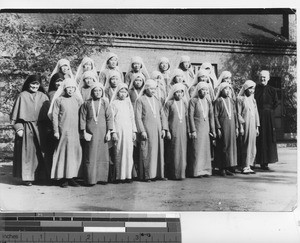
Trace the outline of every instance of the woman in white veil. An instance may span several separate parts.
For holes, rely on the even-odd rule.
[[[54,74],[58,73],[62,73],[65,77],[65,78],[70,77],[68,78],[74,79],[74,78],[70,64],[70,61],[66,59],[60,59],[57,63],[55,67],[50,76],[50,80]]]
[[[181,58],[177,67],[178,68],[182,70],[184,74],[184,79],[186,83],[188,86],[189,87],[191,86],[195,76],[194,73],[191,63],[190,58],[189,56],[183,55],[185,56],[181,56]]]
[[[141,73],[145,76],[145,80],[149,79],[150,77],[150,76],[146,67],[144,63],[142,58],[138,56],[135,56],[131,58],[130,65],[128,69],[128,71],[125,76],[125,82],[129,87],[132,81],[132,75],[135,73]]]
[[[213,89],[219,85],[218,80],[215,73],[214,68],[211,63],[205,62],[200,66],[200,69],[204,69],[208,71],[209,76],[211,84],[213,88]]]
[[[119,67],[119,61],[118,57],[115,53],[109,52],[105,60],[102,65],[100,70],[99,81],[105,86],[107,81],[108,81],[109,72],[112,71],[116,71],[120,73],[121,81],[124,82],[124,77],[122,72]]]
[[[98,76],[95,65],[94,60],[89,57],[84,57],[81,62],[78,68],[75,77],[75,81],[76,79],[77,85],[81,80],[81,76],[82,76],[84,72],[89,71],[95,72],[94,73],[97,78],[98,78]]]

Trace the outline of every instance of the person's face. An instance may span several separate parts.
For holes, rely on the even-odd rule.
[[[68,65],[62,65],[64,66],[60,66],[62,67],[60,68],[62,73],[65,74],[67,74],[69,70],[69,69]]]
[[[141,68],[141,63],[133,63],[132,66],[134,72],[138,72]]]
[[[169,66],[167,62],[162,62],[159,64],[159,68],[163,71],[167,71],[169,67]]]
[[[225,96],[225,98],[229,96],[230,94],[230,88],[229,87],[225,87],[222,91],[222,93],[221,93],[224,98]]]
[[[143,84],[143,82],[142,78],[139,77],[135,79],[133,84],[136,89],[141,89]]]
[[[181,100],[184,94],[184,91],[183,90],[179,90],[175,92],[174,95],[174,99],[178,101],[179,100]]]
[[[208,80],[207,76],[203,75],[198,77],[198,82],[207,82]]]
[[[210,75],[211,71],[210,67],[206,67],[205,70],[207,70]]]
[[[57,79],[59,80],[56,80],[55,84],[55,88],[58,89],[62,83],[64,81],[61,79]]]
[[[182,76],[178,76],[178,75],[174,77],[174,82],[177,83],[182,83],[183,81],[183,77]]]
[[[67,95],[67,96],[71,97],[74,93],[76,88],[71,86],[72,87],[69,87],[65,88],[65,92]]]
[[[266,86],[269,80],[269,75],[266,73],[262,73],[264,74],[260,74],[260,83],[265,86],[265,84]]]
[[[110,78],[110,85],[112,88],[116,88],[117,85],[119,80],[117,76],[114,76]]]
[[[36,93],[38,90],[40,86],[40,83],[36,81],[37,82],[33,82],[29,84],[29,92],[34,93]]]
[[[123,88],[119,90],[118,95],[118,96],[120,100],[124,100],[128,95],[128,91],[124,88]]]
[[[164,80],[163,77],[164,76],[158,75],[156,78],[157,81],[160,82]]]
[[[88,71],[92,70],[92,63],[90,62],[88,62],[83,65],[83,69],[84,71]]]
[[[118,61],[116,57],[113,57],[109,59],[107,65],[108,63],[108,67],[112,69],[116,68],[118,63]]]
[[[223,81],[224,82],[226,82],[230,84],[232,83],[231,76],[228,76],[224,78]]]
[[[246,90],[245,91],[246,96],[248,97],[254,94],[255,90],[255,88],[253,87],[251,87]]]
[[[198,94],[201,99],[205,97],[208,93],[208,88],[206,87],[201,89],[198,91]]]
[[[100,87],[95,87],[92,92],[94,98],[96,99],[100,99],[102,97],[103,91]]]
[[[86,85],[86,86],[90,87],[94,82],[93,78],[89,77],[88,77],[84,79],[84,81]]]
[[[146,95],[150,96],[148,97],[153,97],[151,96],[155,95],[156,91],[156,87],[151,87],[147,88],[145,92],[146,92]]]
[[[184,71],[188,70],[188,69],[190,65],[190,63],[186,61],[184,62],[182,62],[182,66],[184,70]]]

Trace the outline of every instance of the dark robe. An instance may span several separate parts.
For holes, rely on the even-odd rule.
[[[140,179],[152,179],[157,178],[159,179],[164,178],[164,141],[161,137],[162,133],[162,129],[167,128],[166,122],[162,113],[162,109],[160,101],[154,97],[149,98],[155,105],[156,115],[154,115],[147,100],[148,97],[145,94],[136,100],[135,111],[135,117],[137,129],[138,133],[147,132],[148,139],[144,141],[141,141],[140,155],[139,176]]]
[[[190,128],[190,132],[196,132],[197,138],[189,142],[190,146],[189,150],[190,152],[188,158],[189,158],[188,175],[193,177],[207,175],[212,175],[211,156],[211,146],[210,137],[209,133],[215,133],[215,129],[213,107],[210,99],[207,95],[205,98],[201,99],[201,102],[205,104],[206,103],[205,109],[206,113],[204,118],[203,114],[203,110],[201,106],[199,98],[192,98],[189,103],[188,113],[189,119]]]
[[[185,178],[186,169],[187,161],[187,145],[188,129],[187,110],[188,112],[187,104],[181,100],[182,104],[182,120],[180,121],[178,112],[176,108],[175,102],[177,102],[178,107],[180,110],[180,103],[172,99],[167,102],[164,107],[164,111],[166,116],[166,120],[168,121],[168,130],[171,134],[171,140],[167,140],[165,144],[166,144],[166,150],[165,152],[167,156],[165,156],[166,160],[166,169],[167,169],[166,173],[168,178],[173,179],[181,179]]]
[[[46,139],[48,130],[50,131],[47,113],[49,106],[49,101],[47,96],[43,93],[39,91],[33,94],[26,91],[22,91],[16,100],[11,115],[11,119],[16,132],[23,129],[23,137],[19,137],[16,133],[14,150],[13,171],[13,176],[16,177],[22,178],[23,181],[33,181],[37,179],[45,179],[50,178],[50,172],[51,168],[45,163],[44,156],[47,151],[47,143]]]
[[[214,112],[215,116],[216,130],[220,128],[221,129],[222,137],[217,139],[217,143],[215,157],[215,163],[219,169],[225,169],[223,168],[233,167],[237,165],[237,159],[236,128],[238,128],[238,122],[235,105],[234,101],[228,97],[224,99],[228,108],[230,101],[231,115],[231,120],[229,117],[225,109],[225,107],[221,97],[220,97],[215,101]]]
[[[257,148],[256,163],[262,165],[268,165],[268,163],[274,163],[278,161],[278,156],[276,142],[275,120],[274,117],[275,109],[278,105],[278,100],[276,90],[272,87],[268,85],[265,86],[261,85],[257,85],[255,91],[255,97],[257,105],[260,121],[259,135],[256,141]]]
[[[85,141],[83,151],[83,157],[84,179],[87,184],[95,184],[99,181],[104,182],[108,182],[109,164],[109,151],[108,144],[105,140],[106,132],[113,129],[113,122],[112,111],[110,107],[107,99],[101,99],[100,108],[100,113],[99,111],[97,122],[94,120],[92,106],[92,100],[90,99],[84,103],[81,107],[80,112],[80,129],[83,130],[92,135],[91,141]],[[98,111],[99,101],[95,101],[95,111]]]

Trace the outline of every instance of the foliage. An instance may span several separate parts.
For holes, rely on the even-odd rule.
[[[39,73],[46,78],[46,86],[49,81],[47,78],[59,59],[66,58],[71,61],[71,67],[77,67],[84,56],[88,56],[105,51],[112,44],[112,39],[101,37],[91,37],[83,29],[83,23],[85,19],[83,16],[70,14],[64,18],[55,19],[48,23],[46,23],[29,15],[23,15],[12,13],[0,13],[0,51],[2,58],[0,58],[1,87],[0,108],[0,112],[9,114],[14,100],[21,88],[25,78],[28,74]]]

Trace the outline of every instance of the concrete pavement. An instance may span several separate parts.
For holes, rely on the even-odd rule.
[[[12,161],[0,161],[0,206],[2,210],[39,211],[117,211],[121,210],[128,211],[246,211],[291,211],[296,206],[297,198],[297,147],[278,148],[279,156],[279,162],[270,165],[271,171],[267,172],[258,169],[256,174],[252,175],[237,174],[233,177],[227,177],[213,176],[209,178],[197,178],[193,179],[189,178],[182,181],[160,181],[148,183],[142,182],[134,182],[131,184],[119,184],[97,185],[93,187],[66,188],[62,188],[55,186],[39,186],[35,185],[30,187],[19,185],[20,181],[12,176]]]

